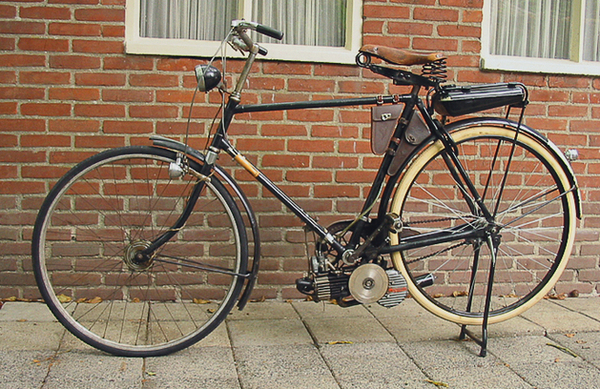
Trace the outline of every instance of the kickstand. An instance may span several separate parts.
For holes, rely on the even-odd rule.
[[[493,285],[496,262],[497,245],[494,245],[492,237],[490,236],[487,241],[491,254],[491,260],[486,297],[483,315],[481,339],[477,338],[475,334],[467,328],[467,325],[462,325],[459,337],[460,340],[464,340],[467,336],[481,347],[479,356],[486,357],[487,353],[488,329],[488,322],[491,303]],[[467,311],[470,311],[472,303],[474,291],[475,280],[479,259],[479,248],[477,248],[473,267],[469,295],[469,300],[467,306]]]

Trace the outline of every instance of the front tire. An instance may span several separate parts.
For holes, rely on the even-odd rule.
[[[183,227],[168,241],[148,257],[138,255],[154,240],[172,227],[187,203],[193,188],[198,184],[201,165],[190,160],[188,173],[177,179],[168,178],[169,164],[177,159],[174,152],[157,148],[136,146],[110,150],[91,157],[74,167],[52,188],[40,210],[35,224],[32,242],[33,266],[38,286],[47,304],[59,321],[72,333],[88,344],[115,355],[143,357],[168,354],[185,348],[208,335],[224,320],[239,296],[247,269],[248,245],[242,217],[230,194],[214,176],[201,180],[202,190],[191,215]]]

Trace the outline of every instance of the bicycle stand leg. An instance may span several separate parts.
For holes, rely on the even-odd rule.
[[[462,325],[461,328],[460,339],[465,339],[466,335],[481,347],[479,355],[484,358],[487,354],[488,330],[489,313],[491,305],[492,293],[496,262],[496,247],[494,247],[492,236],[489,236],[487,241],[491,254],[491,259],[487,290],[482,323],[482,335],[480,340],[468,329],[466,325]],[[478,258],[478,254],[474,263],[474,270],[476,269]],[[470,292],[473,290],[474,278],[475,274],[473,272],[473,278]],[[472,299],[472,298],[470,294],[468,306],[469,311]]]

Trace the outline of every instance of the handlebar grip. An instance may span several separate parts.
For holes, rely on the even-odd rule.
[[[260,24],[256,24],[256,31],[260,33],[268,36],[275,39],[280,40],[282,39],[284,34],[280,31],[265,25]]]

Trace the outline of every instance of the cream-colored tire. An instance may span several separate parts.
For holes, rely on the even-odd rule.
[[[497,251],[489,323],[499,322],[513,317],[525,311],[551,291],[563,272],[571,252],[575,233],[576,213],[574,189],[568,175],[552,147],[529,131],[520,130],[515,142],[516,129],[512,126],[486,123],[458,129],[451,134],[458,147],[460,161],[494,219],[493,226],[498,232],[491,236]],[[461,324],[482,324],[485,298],[488,283],[491,253],[487,238],[457,240],[416,249],[392,253],[393,264],[406,278],[411,296],[427,310],[444,319]],[[398,245],[404,237],[415,236],[434,231],[465,228],[486,222],[477,208],[475,199],[469,194],[465,197],[464,193],[469,191],[455,179],[458,173],[451,174],[444,159],[443,144],[439,141],[427,145],[406,167],[396,188],[390,211],[401,216],[404,224],[403,232],[390,234],[391,245]],[[418,284],[425,276],[434,276],[433,284],[428,286]],[[475,273],[475,283],[470,281]]]

